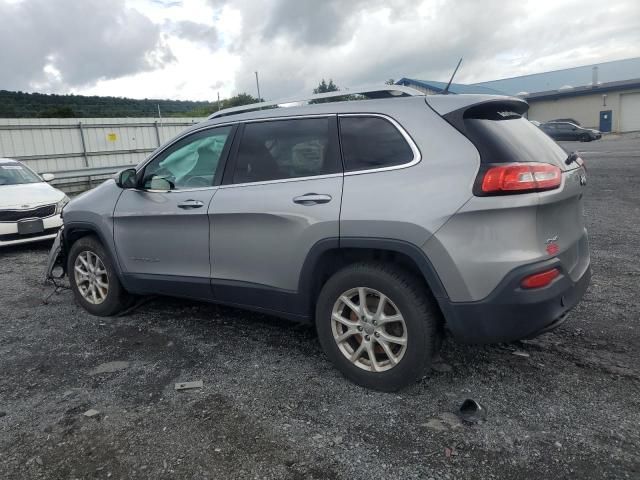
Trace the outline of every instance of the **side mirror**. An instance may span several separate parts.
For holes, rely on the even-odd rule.
[[[55,175],[50,173],[43,173],[41,177],[45,182],[49,182],[55,179]]]
[[[118,186],[124,189],[131,189],[137,187],[137,173],[134,167],[120,171],[118,175],[117,182]]]

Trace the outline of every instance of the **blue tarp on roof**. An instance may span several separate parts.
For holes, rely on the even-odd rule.
[[[597,80],[599,85],[608,83],[625,81],[640,78],[640,57],[632,58],[558,70],[470,84],[451,84],[450,93],[492,94],[505,95],[531,94],[556,90],[563,90],[567,87],[573,88],[591,85],[594,67],[597,67]],[[414,85],[437,92],[444,90],[446,82],[403,78],[395,84],[409,86]]]
[[[449,89],[449,92],[455,94],[479,94],[500,95],[504,95],[503,92],[487,87],[475,85],[468,85],[452,83]],[[446,88],[447,82],[432,81],[407,78],[402,78],[396,82],[396,84],[410,87],[413,86],[417,86],[437,92],[441,92]]]
[[[477,83],[469,86],[482,87],[497,89],[511,95],[515,95],[522,92],[533,93],[560,89],[567,86],[574,87],[591,85],[593,72],[593,68],[597,66],[597,77],[599,83],[608,83],[640,78],[640,57],[564,69],[515,77]]]

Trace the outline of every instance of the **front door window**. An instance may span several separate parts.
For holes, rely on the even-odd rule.
[[[178,142],[157,157],[145,167],[143,179],[143,188],[151,190],[179,190],[208,187],[213,185],[215,174],[223,152],[230,138],[232,126],[225,126],[199,132]]]

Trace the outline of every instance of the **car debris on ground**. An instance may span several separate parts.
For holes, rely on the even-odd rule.
[[[203,387],[203,383],[202,379],[197,381],[193,381],[177,383],[175,385],[175,390],[181,390],[196,389],[201,388]]]
[[[487,412],[485,408],[480,403],[473,399],[464,400],[459,409],[459,415],[462,420],[468,423],[473,424],[479,423],[485,421],[487,416]]]

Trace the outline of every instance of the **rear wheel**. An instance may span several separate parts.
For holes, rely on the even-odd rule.
[[[123,288],[116,274],[112,259],[98,239],[92,236],[87,236],[81,238],[72,245],[68,257],[67,270],[72,291],[78,303],[91,314],[99,316],[111,316],[130,306],[132,298]]]
[[[402,270],[385,265],[364,263],[349,266],[337,273],[327,281],[319,296],[316,311],[316,325],[320,341],[328,357],[345,376],[359,385],[385,391],[394,391],[413,383],[428,371],[438,335],[438,314],[422,283]]]

